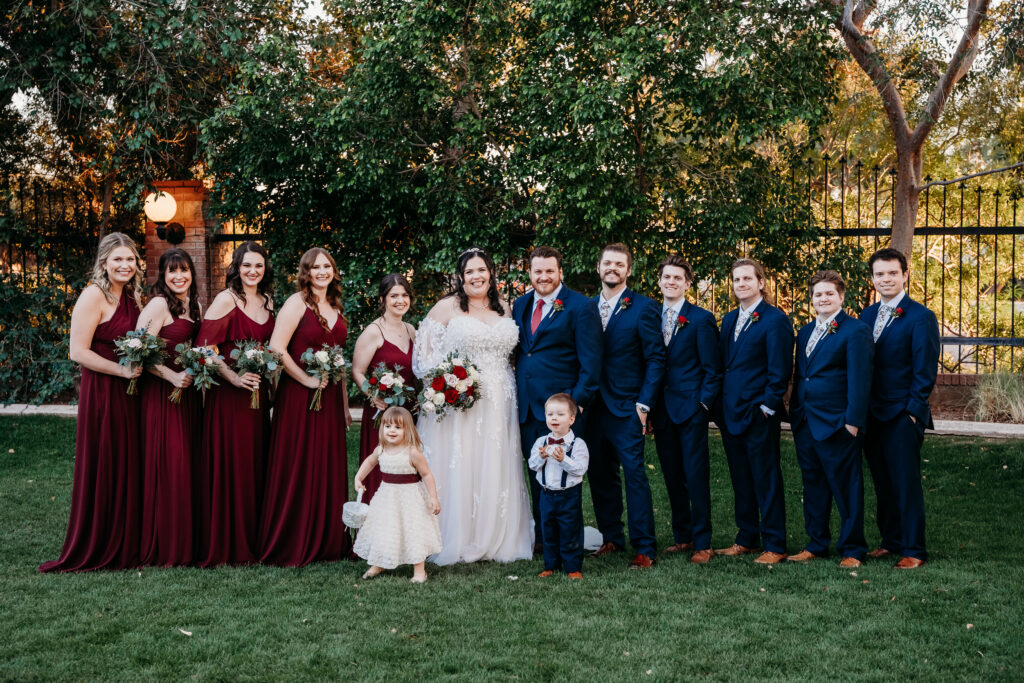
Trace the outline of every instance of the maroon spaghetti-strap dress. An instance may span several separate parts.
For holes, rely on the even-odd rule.
[[[75,461],[70,516],[63,549],[58,560],[44,563],[39,568],[40,573],[133,568],[139,564],[140,404],[138,397],[127,395],[128,379],[82,368],[76,431]],[[131,296],[124,292],[111,319],[98,325],[93,334],[90,350],[115,363],[118,359],[113,342],[135,328],[140,312]]]
[[[376,350],[367,368],[366,375],[370,376],[381,362],[391,369],[401,366],[399,373],[408,386],[414,386],[415,377],[412,371],[412,342],[405,352],[385,338],[381,347]],[[379,429],[373,426],[373,421],[378,409],[368,400],[362,409],[359,462],[360,464],[377,448],[379,441]],[[368,504],[381,483],[380,466],[376,466],[364,480],[365,490],[361,501]]]
[[[323,390],[321,411],[313,411],[308,408],[314,392],[282,373],[275,405],[266,491],[260,525],[261,562],[284,566],[303,566],[312,562],[337,560],[350,554],[351,540],[341,518],[342,505],[347,501],[347,465],[345,408],[343,393],[347,388],[341,383],[331,383]],[[300,355],[308,349],[318,350],[323,344],[344,345],[347,334],[346,323],[340,315],[330,332],[323,329],[312,310],[307,308],[288,346],[289,355],[301,367]]]
[[[193,459],[198,456],[201,432],[201,394],[192,387],[182,390],[181,401],[176,404],[168,398],[175,387],[159,377],[148,374],[141,383],[142,437],[142,512],[140,546],[141,565],[172,566],[189,564],[194,560]],[[164,326],[159,333],[166,343],[167,357],[164,365],[176,373],[183,369],[177,364],[175,346],[183,342],[191,345],[199,330],[200,322],[177,317],[169,324]]]
[[[258,561],[258,530],[265,475],[266,450],[270,428],[270,406],[268,381],[261,382],[260,408],[250,408],[251,392],[221,381],[207,393],[203,414],[202,446],[195,479],[198,492],[196,529],[198,537],[196,561],[199,566],[209,567],[227,564],[250,564]],[[205,346],[215,345],[227,364],[233,366],[230,356],[236,341],[256,339],[268,344],[274,325],[273,315],[263,324],[257,323],[237,306],[228,314],[216,320],[203,320],[198,336],[199,343]]]

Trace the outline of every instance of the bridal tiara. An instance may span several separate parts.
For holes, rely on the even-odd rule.
[[[459,256],[460,259],[467,254],[479,252],[480,253],[486,253],[482,248],[476,247],[470,247],[462,252]]]

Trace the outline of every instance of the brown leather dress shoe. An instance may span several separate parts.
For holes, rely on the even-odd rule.
[[[798,553],[787,557],[785,561],[804,563],[817,559],[822,559],[821,557],[805,549]]]
[[[845,557],[840,561],[839,566],[842,568],[857,568],[862,566],[862,561],[854,557]]]
[[[629,569],[648,569],[652,567],[655,561],[649,556],[642,554],[637,554],[631,561],[629,564]]]
[[[548,578],[554,575],[554,570],[545,570],[538,574],[538,578]]]
[[[889,550],[882,547],[879,547],[867,553],[867,557],[874,559],[880,559],[888,557],[894,554],[893,552]]]
[[[904,557],[894,565],[894,569],[904,570],[911,569],[917,569],[923,567],[926,563],[926,562],[917,558],[908,557]]]
[[[684,552],[693,550],[694,545],[691,541],[690,543],[677,543],[670,546],[666,548],[663,552],[669,554]]]
[[[624,548],[612,542],[606,542],[600,546],[597,550],[590,554],[590,558],[595,558],[600,557],[614,553],[623,551]]]
[[[750,554],[759,552],[759,548],[749,548],[738,544],[735,544],[725,549],[714,550],[715,554],[729,556],[737,556],[745,554]]]
[[[578,572],[572,572],[568,574],[568,578],[572,580],[578,580],[583,578],[582,573],[577,571]]]
[[[709,549],[702,549],[694,552],[689,561],[695,564],[707,564],[715,554],[713,550]]]
[[[781,562],[787,558],[786,553],[781,553],[766,551],[757,557],[753,562],[760,564],[776,564]]]

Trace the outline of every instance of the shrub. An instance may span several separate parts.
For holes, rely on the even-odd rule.
[[[979,376],[972,392],[972,397],[968,404],[968,409],[973,408],[976,418],[980,421],[990,421],[1024,423],[1024,375],[1008,372],[999,372]]]

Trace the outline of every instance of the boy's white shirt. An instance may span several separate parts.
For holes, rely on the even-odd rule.
[[[559,438],[551,432],[537,439],[532,447],[528,465],[530,469],[537,472],[536,478],[538,482],[542,482],[541,473],[543,469],[547,488],[553,490],[562,490],[561,481],[563,471],[567,474],[566,484],[565,488],[570,488],[582,483],[583,476],[587,470],[589,463],[589,450],[582,438],[576,438],[571,428],[562,438],[564,442],[561,447],[566,451],[567,455],[560,463],[550,456],[545,459],[541,457],[541,448],[547,444],[549,438]],[[572,451],[568,453],[571,445]]]

